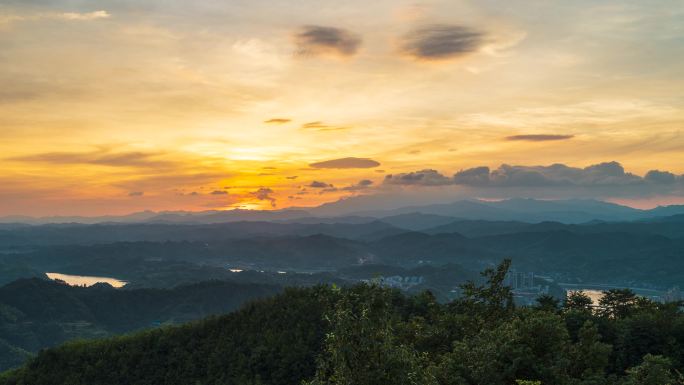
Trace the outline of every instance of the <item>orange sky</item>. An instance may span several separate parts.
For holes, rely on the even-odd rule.
[[[673,172],[678,187],[684,170],[684,28],[684,2],[673,0],[651,3],[640,1],[467,1],[278,1],[57,1],[7,0],[0,5],[0,215],[85,215],[120,214],[142,210],[191,210],[311,206],[354,195],[386,192],[385,175],[432,169],[448,177],[461,170],[479,166],[564,164],[578,168],[618,160],[627,171],[643,177],[650,169]],[[650,184],[637,188],[582,188],[583,197],[613,200],[643,207],[682,201],[682,188]],[[314,163],[342,158],[372,159],[378,163],[344,168],[311,167]],[[451,186],[454,198],[502,195],[458,186]],[[543,196],[538,186],[527,190],[517,188],[514,195]]]

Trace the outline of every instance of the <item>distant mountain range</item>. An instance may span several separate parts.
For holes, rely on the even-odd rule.
[[[36,218],[23,216],[0,217],[0,229],[27,224],[74,223],[90,224],[101,223],[156,223],[179,224],[206,224],[251,221],[283,222],[308,224],[337,223],[359,224],[372,222],[379,219],[388,224],[410,230],[419,230],[442,225],[446,225],[457,219],[465,220],[516,221],[532,223],[553,221],[570,224],[597,221],[628,221],[643,220],[676,215],[684,215],[684,205],[662,206],[648,210],[642,210],[607,202],[592,200],[542,200],[517,198],[499,201],[463,200],[450,203],[408,206],[396,208],[372,210],[355,210],[366,206],[359,204],[352,198],[311,208],[286,209],[282,210],[239,210],[188,212],[183,211],[169,212],[157,212],[147,211],[121,216],[79,217],[69,217],[65,216]]]

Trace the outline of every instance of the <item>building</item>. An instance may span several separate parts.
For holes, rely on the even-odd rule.
[[[506,274],[504,281],[504,285],[510,286],[513,290],[531,288],[535,287],[535,282],[534,278],[535,276],[533,272],[518,272],[512,269]]]

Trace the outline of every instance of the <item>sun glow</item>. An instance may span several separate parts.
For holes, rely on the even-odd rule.
[[[260,3],[173,2],[155,7],[136,5],[121,7],[95,0],[91,9],[80,9],[70,2],[60,0],[31,5],[15,1],[1,7],[0,42],[0,214],[103,214],[141,210],[265,209],[314,206],[347,197],[386,192],[385,175],[435,170],[447,179],[431,181],[441,186],[458,171],[483,166],[563,164],[577,168],[618,160],[627,172],[642,176],[653,170],[669,171],[678,182],[684,172],[684,135],[680,132],[684,118],[681,31],[682,2],[668,1],[668,6],[658,8],[636,4],[612,7],[610,15],[591,2],[566,7],[559,13],[524,0],[516,7],[501,7],[498,2],[433,1],[417,10],[395,2],[374,3],[372,23],[357,14],[366,3],[346,2],[332,6],[308,0],[289,6]],[[599,199],[617,199],[637,205],[681,201],[682,189],[650,183],[638,188],[586,193]],[[311,167],[321,162],[348,158],[373,159],[378,167]],[[542,23],[529,22],[526,7],[534,7]],[[256,17],[250,24],[236,16],[242,12]],[[537,188],[514,192],[522,196],[539,193]],[[487,196],[492,191],[473,191],[469,197]],[[615,23],[615,18],[636,21],[631,25]],[[360,21],[352,25],[339,25],[346,18]],[[636,46],[649,46],[649,51],[632,49]],[[416,180],[404,185],[415,189]]]

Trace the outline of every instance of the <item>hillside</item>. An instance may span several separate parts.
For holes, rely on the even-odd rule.
[[[280,286],[264,284],[238,283],[222,281],[213,281],[168,289],[117,290],[106,284],[99,284],[89,288],[69,286],[61,283],[39,279],[25,279],[0,287],[0,370],[15,366],[23,362],[29,352],[35,352],[73,339],[96,338],[164,325],[177,324],[216,314],[223,314],[236,309],[247,301],[272,296],[282,290]]]
[[[676,305],[660,305],[636,297],[627,290],[612,290],[595,310],[590,309],[583,294],[571,296],[562,308],[551,298],[541,298],[535,308],[517,308],[513,305],[510,290],[501,283],[509,265],[505,263],[485,272],[486,285],[465,284],[463,298],[448,304],[439,304],[429,292],[407,297],[397,291],[364,285],[346,289],[321,286],[305,289],[289,289],[277,297],[251,303],[234,313],[174,327],[161,328],[121,337],[71,343],[41,352],[22,368],[1,374],[1,385],[160,384],[243,384],[285,385],[305,383],[310,385],[339,384],[511,385],[523,380],[541,384],[570,385],[606,384],[617,385],[674,384],[678,375],[675,370],[684,362],[682,352],[684,316]]]

